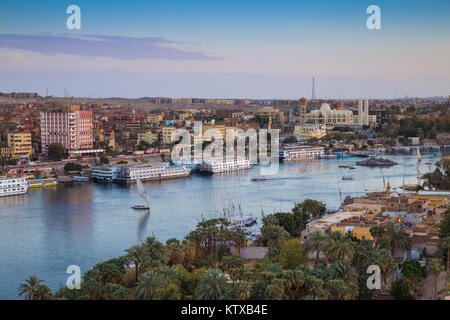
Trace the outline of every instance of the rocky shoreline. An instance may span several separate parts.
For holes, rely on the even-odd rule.
[[[388,159],[380,158],[372,158],[362,161],[356,162],[356,165],[362,166],[375,167],[388,167],[393,166],[399,164],[395,162]]]

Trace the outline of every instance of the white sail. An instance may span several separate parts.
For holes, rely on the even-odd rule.
[[[145,189],[140,179],[138,177],[137,179],[137,189],[139,193],[140,196],[146,201],[146,205],[149,205],[150,203],[150,201]]]
[[[420,185],[421,185],[421,176],[419,166],[419,164],[421,160],[421,156],[419,148],[417,148],[417,161],[416,165],[417,177],[417,184]]]

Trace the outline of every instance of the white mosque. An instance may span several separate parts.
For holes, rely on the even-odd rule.
[[[331,127],[341,127],[350,126],[354,125],[353,112],[349,110],[345,110],[331,109],[330,105],[324,102],[318,110],[313,110],[307,114],[306,118],[308,123],[315,124],[324,124]]]

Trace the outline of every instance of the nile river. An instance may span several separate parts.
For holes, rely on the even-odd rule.
[[[92,183],[65,185],[47,189],[30,189],[26,195],[0,198],[0,299],[18,299],[18,285],[34,273],[54,290],[66,283],[68,265],[78,265],[83,273],[98,262],[124,254],[123,250],[153,234],[163,242],[171,237],[183,238],[202,217],[216,217],[223,213],[223,208],[229,211],[238,210],[239,203],[244,212],[252,213],[260,217],[262,209],[266,214],[282,210],[290,210],[294,204],[308,198],[324,201],[329,209],[338,209],[341,200],[339,189],[343,197],[361,195],[367,192],[384,190],[383,177],[394,188],[399,187],[404,183],[416,183],[416,155],[409,154],[382,156],[400,163],[390,168],[376,168],[358,167],[354,170],[338,168],[338,163],[353,163],[363,158],[351,158],[343,160],[325,160],[312,162],[281,164],[278,173],[266,181],[252,182],[250,178],[260,174],[258,165],[245,172],[210,176],[192,174],[190,178],[145,183],[152,207],[150,214],[133,210],[130,206],[142,203],[134,185],[127,187],[114,184],[102,185]],[[434,163],[438,158],[425,155],[420,166],[422,174],[434,169]],[[353,180],[342,181],[342,175],[353,175]]]

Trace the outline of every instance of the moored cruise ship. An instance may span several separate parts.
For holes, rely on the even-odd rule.
[[[324,147],[310,146],[288,146],[281,150],[280,151],[280,159],[283,161],[292,161],[311,160],[323,158],[325,155]]]
[[[118,176],[119,171],[120,173],[120,167],[104,166],[100,166],[98,167],[94,167],[92,170],[92,180],[96,182],[113,182]]]
[[[167,163],[159,163],[155,164],[148,164],[130,167],[122,167],[119,172],[115,181],[121,183],[125,183],[136,182],[137,177],[142,181],[159,180],[175,178],[187,177],[191,173],[191,169],[184,166],[172,166]]]
[[[28,189],[28,185],[25,178],[18,178],[0,177],[0,197],[24,194],[26,193]]]
[[[235,171],[248,169],[252,167],[250,160],[246,159],[235,159],[231,160],[214,160],[207,162],[203,162],[200,168],[201,172],[213,174],[216,173],[230,172]]]

